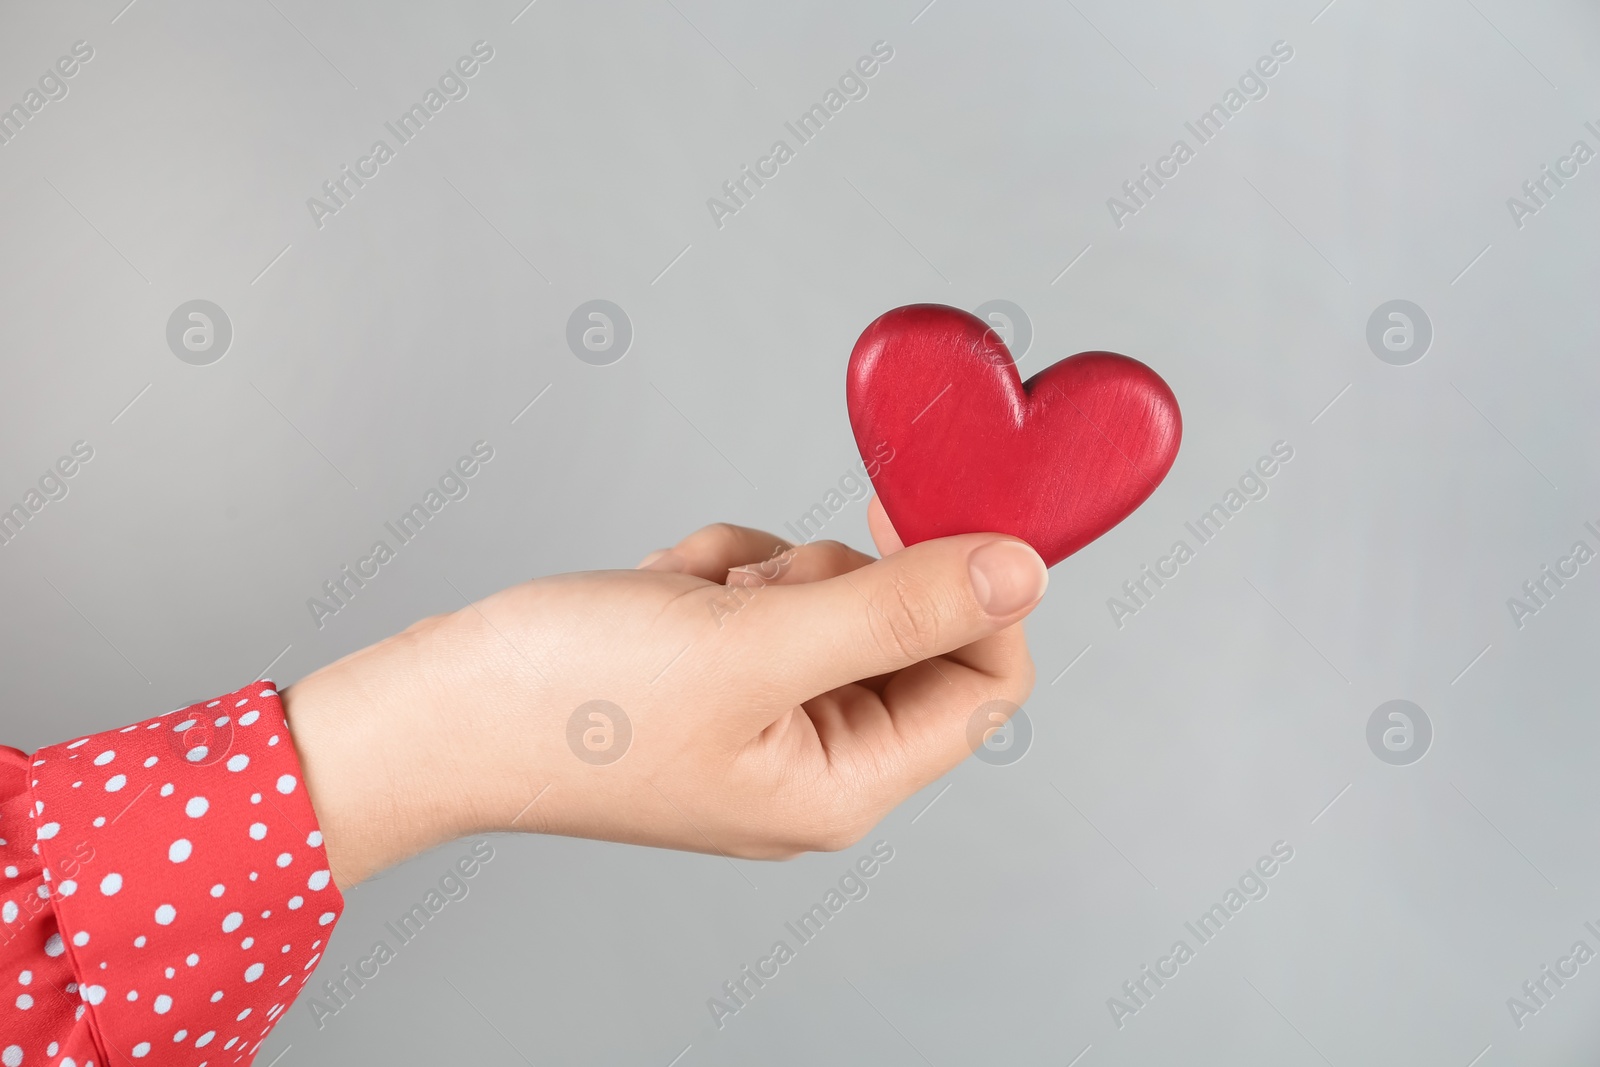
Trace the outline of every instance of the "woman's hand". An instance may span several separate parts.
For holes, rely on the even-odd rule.
[[[971,534],[902,547],[875,498],[869,519],[882,561],[832,541],[793,546],[769,533],[726,525],[708,526],[628,571],[598,571],[541,578],[502,591],[459,611],[423,620],[404,632],[325,667],[285,691],[284,699],[337,882],[345,887],[443,841],[480,831],[527,830],[756,858],[786,858],[807,850],[839,850],[858,840],[893,807],[970,755],[969,724],[979,707],[996,700],[1021,705],[1035,677],[1020,623],[1045,591],[1047,568],[1027,544],[1003,535]]]

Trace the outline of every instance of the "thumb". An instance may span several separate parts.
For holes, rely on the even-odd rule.
[[[776,587],[751,604],[752,637],[765,648],[781,683],[802,693],[802,699],[860,679],[890,673],[977,642],[1016,623],[1038,603],[1047,585],[1048,571],[1040,556],[1021,539],[995,534],[970,534],[923,541],[851,572],[804,585]],[[1006,664],[972,663],[975,668],[1005,670]]]

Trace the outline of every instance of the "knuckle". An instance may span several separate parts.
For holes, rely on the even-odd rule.
[[[802,826],[798,842],[805,851],[818,852],[837,852],[849,848],[863,838],[875,822],[868,811],[846,801],[839,801],[832,804],[820,804]]]
[[[826,574],[846,573],[855,569],[859,566],[856,552],[848,546],[836,540],[827,540],[806,545],[821,565],[819,569]]]
[[[683,541],[683,545],[712,547],[732,544],[738,538],[738,530],[733,524],[725,522],[717,522],[705,526],[696,531]]]
[[[887,652],[909,659],[921,659],[933,654],[941,631],[939,612],[933,592],[922,582],[907,575],[896,575],[883,592],[869,600],[870,624],[881,648]]]

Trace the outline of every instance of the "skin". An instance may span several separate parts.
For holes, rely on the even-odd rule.
[[[881,561],[834,541],[793,546],[770,533],[723,524],[707,526],[628,571],[596,571],[541,578],[508,588],[458,611],[423,619],[404,631],[322,668],[282,693],[337,885],[344,888],[453,838],[497,830],[551,833],[750,858],[775,859],[851,846],[905,798],[943,775],[972,751],[968,725],[979,707],[997,699],[1022,705],[1035,680],[1021,622],[1044,593],[1046,567],[1026,543],[999,534],[970,534],[903,546],[874,498],[868,518]],[[568,721],[579,706],[600,698],[623,708],[633,732],[624,756],[604,766],[580,760],[568,743]]]

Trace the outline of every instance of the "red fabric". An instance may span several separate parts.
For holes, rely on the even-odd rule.
[[[136,1067],[247,1063],[311,975],[342,908],[277,693],[268,681],[128,727],[41,749],[34,757],[0,746],[0,1067]]]

